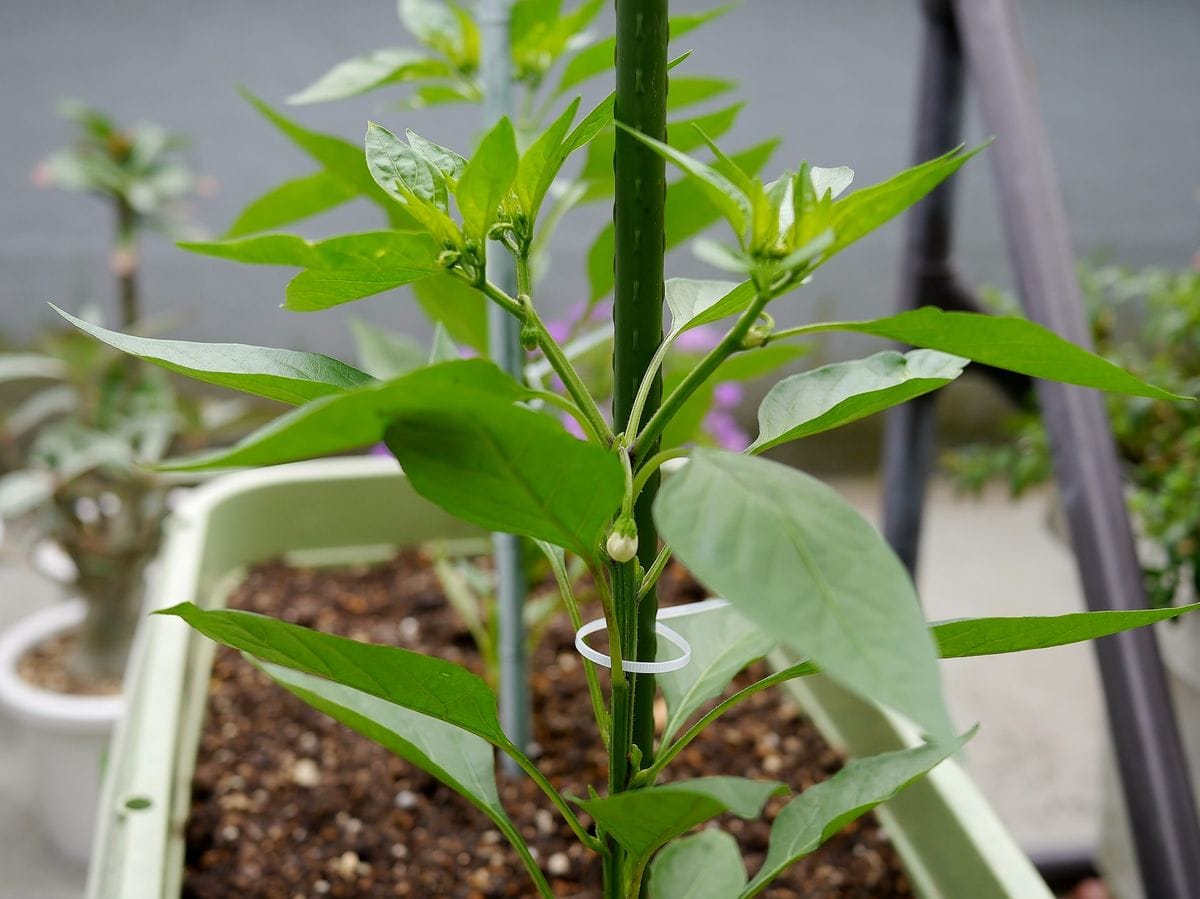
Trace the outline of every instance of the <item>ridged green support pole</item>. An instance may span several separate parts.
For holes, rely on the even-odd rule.
[[[501,722],[507,735],[519,747],[526,749],[532,740],[532,730],[523,610],[527,586],[520,537],[498,533],[493,535],[498,618],[499,706]],[[504,116],[512,116],[514,104],[510,39],[511,0],[481,0],[479,11],[482,39],[482,76],[484,87],[484,116],[488,126]],[[502,308],[489,303],[488,314],[489,353],[495,363],[518,380],[523,380],[524,352],[519,341],[519,323]],[[514,297],[518,290],[514,259],[503,247],[492,244],[488,250],[487,267],[489,278]],[[511,758],[502,754],[502,767],[514,776],[519,770]]]
[[[615,241],[614,359],[614,432],[620,434],[626,425],[639,385],[663,337],[665,163],[659,156],[625,132],[617,130],[614,163],[616,189],[614,207]],[[659,140],[666,141],[668,0],[616,0],[616,121]],[[644,767],[653,756],[655,683],[652,675],[630,676],[630,693],[614,690],[610,790],[624,790],[630,775],[630,753],[635,746]],[[639,575],[636,562],[613,566],[613,601],[625,657],[652,661],[656,652],[655,623],[658,600],[653,590],[638,602]],[[638,534],[640,566],[649,569],[657,553],[657,537],[650,511],[659,480],[656,474],[642,493],[634,510]],[[619,899],[622,888],[611,883],[625,876],[618,847],[610,843],[611,854],[606,860],[606,898]],[[643,422],[657,409],[661,398],[661,380],[657,380],[647,400]],[[657,445],[645,448],[646,458],[656,453]]]

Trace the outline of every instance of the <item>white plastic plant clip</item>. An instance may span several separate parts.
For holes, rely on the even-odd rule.
[[[661,622],[665,619],[672,619],[701,613],[729,605],[727,600],[713,598],[697,602],[659,609],[657,616],[656,633],[665,639],[681,652],[676,658],[663,661],[645,661],[623,660],[622,668],[626,673],[641,674],[664,674],[679,670],[687,666],[691,662],[692,652],[689,642],[676,631]],[[602,618],[585,623],[576,633],[575,648],[585,658],[600,666],[611,669],[612,665],[611,657],[592,648],[586,642],[587,637],[606,628],[606,621]]]

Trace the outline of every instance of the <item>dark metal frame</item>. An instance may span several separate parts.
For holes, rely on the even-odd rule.
[[[1027,57],[1021,45],[1013,0],[923,0],[924,40],[916,144],[918,162],[940,154],[961,143],[964,85],[972,73],[984,122],[998,138],[988,153],[994,169],[1009,250],[1026,314],[1065,338],[1087,347],[1091,343],[1064,211]],[[1200,896],[1200,824],[1153,631],[1142,629],[1097,641],[1096,648],[1114,747],[1146,896],[1150,899],[1195,899]],[[1056,475],[1088,608],[1095,610],[1144,608],[1147,602],[1121,486],[1116,452],[1102,398],[1096,392],[1040,380],[1034,385],[1050,439]],[[935,405],[930,395],[892,411],[885,432],[884,533],[911,572],[916,568],[925,493],[934,449]],[[901,309],[931,304],[953,309],[979,308],[950,267],[953,193],[949,181],[913,210],[908,224],[899,294]],[[1026,394],[1029,384],[1009,378],[1001,383],[1009,393]]]

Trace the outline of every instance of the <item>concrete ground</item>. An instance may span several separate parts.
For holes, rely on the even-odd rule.
[[[980,732],[970,747],[968,761],[973,774],[1020,842],[1033,850],[1092,845],[1095,835],[1104,718],[1091,649],[1078,645],[1005,658],[960,660],[945,664],[946,691],[961,726],[981,722]],[[1060,613],[1082,608],[1071,556],[1046,528],[1048,496],[1041,493],[1011,504],[1000,490],[980,501],[955,496],[944,484],[934,488],[929,509],[920,585],[929,618]],[[19,797],[20,774],[12,724],[0,719],[0,899],[65,899],[82,895],[84,872],[54,857],[38,836]],[[25,573],[0,568],[0,626],[36,606],[46,594]],[[878,485],[867,479],[839,480],[836,485],[865,513],[872,516],[877,504]]]

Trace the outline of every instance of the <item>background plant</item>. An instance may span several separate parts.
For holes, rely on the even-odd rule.
[[[666,3],[629,0],[617,4],[617,92],[583,116],[573,101],[526,144],[505,119],[484,135],[469,158],[408,131],[407,139],[372,123],[365,139],[366,172],[406,227],[315,241],[287,235],[251,236],[191,247],[217,256],[301,268],[286,288],[286,307],[311,312],[435,277],[482,295],[518,320],[523,342],[557,378],[538,387],[521,383],[482,359],[439,361],[385,381],[325,357],[274,349],[144,339],[73,321],[110,345],[213,383],[291,401],[298,407],[230,449],[168,463],[172,471],[270,464],[387,442],[416,491],[467,522],[537,540],[556,570],[565,605],[577,627],[583,623],[564,563],[569,555],[588,567],[603,607],[612,668],[607,697],[594,664],[585,662],[593,708],[610,757],[609,779],[585,797],[564,797],[499,726],[494,695],[483,680],[441,659],[336,637],[248,613],[181,604],[168,610],[216,640],[249,653],[281,685],[444,781],[482,811],[513,844],[543,897],[551,888],[497,799],[493,754],[497,748],[538,784],[580,841],[603,857],[605,897],[683,897],[699,871],[713,899],[759,895],[777,874],[855,817],[886,800],[960,747],[940,692],[937,658],[1031,649],[1091,638],[1182,613],[1174,610],[925,623],[910,579],[877,532],[833,491],[804,474],[760,457],[768,448],[842,425],[955,381],[970,360],[1089,387],[1163,398],[1173,395],[1023,319],[922,309],[876,320],[829,322],[776,330],[768,306],[791,298],[840,252],[918,201],[973,156],[958,149],[876,185],[848,192],[853,172],[803,164],[766,183],[699,133],[713,160],[706,163],[665,142],[668,68]],[[909,717],[929,738],[923,746],[853,762],[832,781],[792,796],[774,822],[766,861],[751,879],[728,833],[685,834],[726,811],[751,818],[788,785],[726,776],[662,783],[679,751],[745,696],[820,670],[852,691]],[[543,317],[532,272],[549,189],[568,158],[597,139],[615,119],[613,411],[608,419]],[[776,383],[760,405],[758,436],[745,452],[666,445],[671,425],[727,364],[827,331],[859,332],[918,346],[802,372]],[[737,274],[739,281],[662,279],[668,234],[666,162],[730,225],[732,244],[704,243],[704,257]],[[658,657],[654,584],[673,554],[729,605],[707,604],[671,622],[692,647],[692,663],[653,677],[647,668]],[[729,696],[697,718],[701,705],[722,694],[736,672],[777,644],[802,660]],[[687,331],[717,325],[721,338],[665,390],[659,378],[665,359]],[[518,275],[515,295],[488,278],[488,242],[511,254]],[[667,730],[657,739],[649,704],[660,690],[668,709]],[[662,463],[686,455],[687,464],[656,492]],[[557,417],[565,412],[577,421],[583,440],[566,431]]]
[[[246,404],[238,400],[202,400],[178,393],[164,372],[102,345],[69,328],[44,334],[29,351],[0,354],[0,381],[11,401],[0,416],[0,518],[10,523],[10,544],[23,543],[25,553],[49,540],[70,558],[75,587],[89,606],[70,669],[81,678],[116,677],[121,673],[136,619],[143,568],[157,550],[169,481],[141,466],[181,451],[195,451],[225,433],[241,418]],[[106,203],[114,220],[111,266],[117,282],[118,322],[122,330],[144,326],[138,280],[140,235],[150,229],[178,237],[196,235],[185,204],[206,186],[181,157],[184,140],[151,123],[124,128],[97,110],[74,101],[61,104],[60,113],[75,126],[72,144],[48,157],[33,173],[36,183],[92,194]]]
[[[1169,605],[1179,596],[1200,595],[1200,430],[1200,412],[1194,402],[1113,394],[1107,400],[1110,419],[1128,479],[1127,502],[1147,546],[1141,555],[1148,593],[1155,607]],[[1108,359],[1177,394],[1192,396],[1200,392],[1200,273],[1193,269],[1151,268],[1136,272],[1118,266],[1089,264],[1081,267],[1080,276],[1098,352]],[[1036,409],[1030,407],[1015,414],[1007,425],[1011,439],[998,445],[976,444],[946,454],[946,465],[960,487],[978,493],[990,480],[1005,479],[1014,498],[1051,477],[1051,461],[1046,433]],[[1012,300],[993,291],[992,303],[1012,307]]]

